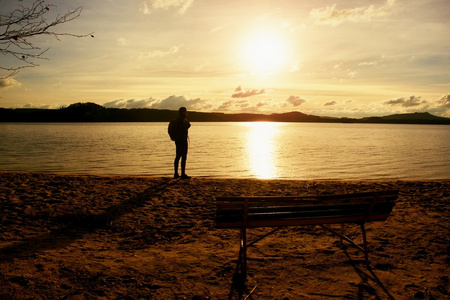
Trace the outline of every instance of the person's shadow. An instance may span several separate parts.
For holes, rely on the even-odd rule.
[[[0,260],[9,261],[15,258],[28,257],[43,251],[47,250],[63,248],[82,238],[87,234],[94,232],[98,230],[108,228],[112,222],[120,217],[146,205],[155,193],[159,193],[165,190],[169,186],[175,183],[173,180],[169,180],[156,184],[135,197],[131,199],[109,207],[101,213],[97,214],[79,214],[81,213],[68,214],[50,218],[51,228],[49,232],[19,241],[0,249]]]

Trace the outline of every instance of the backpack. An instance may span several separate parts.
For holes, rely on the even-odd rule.
[[[170,121],[170,122],[168,126],[168,133],[170,137],[171,140],[174,141],[178,140],[181,136],[179,123],[177,119]]]

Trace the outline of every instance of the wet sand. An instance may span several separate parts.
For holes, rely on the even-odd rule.
[[[299,195],[347,193],[399,188],[399,198],[388,221],[367,224],[371,268],[366,268],[362,254],[352,247],[340,248],[337,238],[316,226],[288,227],[259,242],[249,249],[247,290],[243,292],[243,298],[253,291],[248,299],[449,299],[449,267],[450,181],[304,181],[196,178],[184,181],[158,177],[62,175],[35,173],[0,172],[1,229],[0,234],[0,299],[237,299],[238,295],[233,280],[239,248],[239,231],[231,229],[214,229],[215,197],[222,195]],[[359,227],[350,225],[346,233],[361,242]],[[270,230],[265,228],[249,230],[249,239]]]

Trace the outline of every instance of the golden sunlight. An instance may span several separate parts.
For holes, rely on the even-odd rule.
[[[247,150],[249,158],[249,162],[252,173],[258,178],[267,179],[275,178],[277,176],[277,172],[275,164],[275,137],[277,136],[279,123],[263,122],[255,122],[253,123],[245,123],[250,129],[248,133],[247,144]]]
[[[278,71],[286,61],[287,57],[287,53],[286,44],[281,35],[278,34],[274,31],[262,31],[251,34],[244,44],[243,55],[244,62],[251,70],[253,72],[274,73]]]

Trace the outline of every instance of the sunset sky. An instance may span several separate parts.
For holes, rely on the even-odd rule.
[[[33,41],[44,49],[51,47],[44,55],[49,60],[39,60],[39,67],[24,69],[13,77],[0,79],[0,107],[32,107],[57,108],[79,102],[92,102],[108,107],[135,108],[139,107],[173,109],[184,106],[193,111],[278,113],[294,111],[323,116],[350,117],[376,116],[400,113],[427,111],[436,115],[450,117],[450,0],[376,0],[372,1],[342,0],[301,1],[297,0],[234,1],[204,0],[108,0],[102,1],[54,0],[47,3],[57,5],[49,11],[49,16],[82,6],[83,10],[80,17],[57,28],[56,31],[78,34],[93,33],[94,37],[62,37],[58,40],[50,36],[38,37]],[[17,5],[18,0],[0,0],[2,15]],[[10,63],[12,58],[0,55],[0,65]]]

